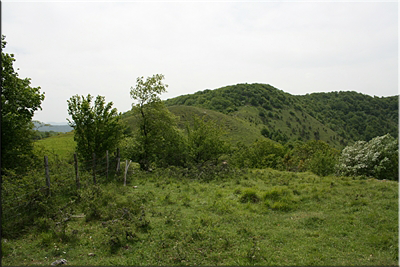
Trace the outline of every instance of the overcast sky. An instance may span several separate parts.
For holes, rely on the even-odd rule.
[[[105,96],[107,102],[112,101],[120,113],[131,109],[130,88],[136,84],[136,78],[140,76],[148,77],[158,73],[165,74],[165,83],[169,85],[167,94],[162,95],[162,100],[207,89],[213,89],[240,83],[266,83],[293,95],[301,95],[314,92],[355,91],[374,96],[392,96],[398,94],[398,1],[386,2],[174,2],[16,2],[2,1],[2,34],[6,35],[7,46],[5,52],[14,54],[16,59],[15,65],[21,78],[30,77],[33,87],[40,86],[45,95],[42,110],[35,113],[34,119],[44,122],[67,122],[67,100],[75,94],[84,95]]]

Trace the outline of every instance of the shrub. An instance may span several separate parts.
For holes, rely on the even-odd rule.
[[[324,176],[335,173],[335,167],[339,151],[331,147],[323,141],[319,140],[312,140],[305,143],[299,143],[295,144],[294,148],[287,153],[284,158],[284,162],[287,170],[298,171],[310,171],[317,175]]]
[[[336,165],[337,175],[354,176],[366,176],[373,177],[380,179],[398,180],[398,139],[394,138],[389,134],[383,136],[377,137],[368,142],[362,141],[357,141],[354,145],[344,148],[339,159],[339,163]]]
[[[335,171],[335,167],[337,160],[337,159],[336,155],[333,155],[329,153],[325,153],[320,151],[316,153],[315,153],[308,163],[308,170],[320,176],[326,176],[334,173]]]

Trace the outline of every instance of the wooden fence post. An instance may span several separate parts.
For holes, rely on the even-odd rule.
[[[95,170],[96,166],[96,156],[94,152],[93,154],[93,163],[92,167],[93,171],[93,181],[95,185],[96,183],[96,174]]]
[[[128,168],[131,162],[131,159],[128,164],[128,160],[126,160],[125,168],[124,179],[124,186],[126,186],[126,179]]]
[[[106,181],[108,181],[109,171],[109,153],[107,149],[106,151]]]
[[[48,157],[46,156],[44,156],[45,173],[45,174],[47,189],[47,195],[50,196],[50,179],[49,174]]]
[[[78,154],[74,153],[75,170],[76,176],[76,185],[78,190],[80,187],[80,183],[78,169],[78,164],[77,155]]]
[[[117,163],[116,172],[118,173],[120,169],[120,150],[121,149],[117,148]]]

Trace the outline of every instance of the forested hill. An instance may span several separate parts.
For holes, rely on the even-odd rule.
[[[319,93],[308,94],[304,96],[298,96],[303,103],[304,108],[312,115],[329,127],[334,130],[340,135],[351,140],[363,140],[368,141],[374,137],[383,135],[389,133],[394,137],[398,137],[398,96],[384,97],[373,97],[352,91],[341,92]]]
[[[369,140],[374,137],[389,133],[394,137],[398,138],[398,96],[386,97],[375,97],[355,92],[346,92],[316,93],[304,95],[292,95],[267,84],[237,84],[213,90],[206,90],[166,100],[165,105],[170,106],[180,105],[189,106],[195,106],[220,112],[232,116],[247,120],[253,123],[262,130],[264,135],[274,140],[279,141],[321,139],[335,146],[344,146],[351,142],[359,140]]]

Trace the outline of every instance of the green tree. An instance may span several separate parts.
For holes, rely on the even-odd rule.
[[[131,153],[129,157],[140,164],[141,169],[146,170],[150,170],[152,165],[160,166],[177,165],[183,165],[185,161],[186,156],[184,139],[182,134],[177,127],[177,119],[164,105],[159,96],[166,91],[167,85],[163,83],[164,75],[157,74],[147,78],[144,82],[144,77],[138,77],[137,82],[135,87],[131,87],[130,95],[137,103],[132,105],[132,111],[138,122],[138,128],[133,138],[132,143]]]
[[[75,95],[68,100],[68,114],[72,116],[72,120],[68,120],[70,126],[74,128],[74,139],[77,143],[77,151],[79,155],[83,160],[88,161],[92,159],[93,153],[95,153],[97,158],[104,156],[107,150],[112,151],[117,147],[122,137],[123,129],[123,125],[119,122],[121,115],[118,113],[116,108],[112,108],[113,103],[111,102],[106,104],[104,96],[97,96],[94,103],[94,106],[91,106],[93,98],[90,94],[87,97]]]
[[[224,132],[221,128],[217,126],[215,122],[211,121],[205,121],[204,117],[200,118],[199,116],[193,116],[192,121],[192,125],[187,124],[186,128],[187,132],[188,143],[189,153],[189,161],[198,164],[203,164],[209,161],[217,161],[221,156],[229,151],[229,145],[223,138]]]
[[[34,112],[41,108],[41,104],[44,99],[44,93],[40,93],[40,87],[35,88],[31,87],[29,78],[22,79],[18,77],[18,73],[14,70],[13,63],[15,60],[14,55],[2,52],[6,46],[5,36],[2,35],[1,46],[2,50],[1,55],[2,68],[1,75],[1,158],[2,170],[9,169],[22,170],[30,164],[33,156],[33,137],[34,135],[32,119]]]

